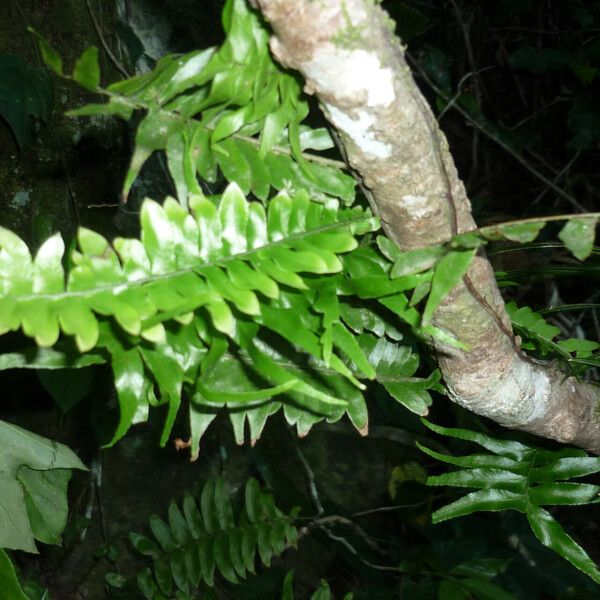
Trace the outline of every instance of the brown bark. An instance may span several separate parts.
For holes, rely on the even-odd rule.
[[[414,81],[404,58],[404,49],[393,33],[393,23],[373,0],[253,0],[274,29],[271,47],[276,58],[284,65],[302,72],[307,92],[316,95],[327,118],[337,130],[350,165],[360,175],[386,233],[403,249],[418,248],[447,240],[455,233],[475,229],[471,206],[448,149],[448,143]],[[600,452],[600,399],[595,388],[567,377],[551,365],[535,363],[520,352],[511,332],[510,323],[489,262],[482,256],[476,257],[464,281],[455,288],[434,315],[434,324],[464,342],[469,350],[457,350],[434,340],[449,396],[458,403],[505,426],[520,429],[545,437],[574,444],[595,452]]]

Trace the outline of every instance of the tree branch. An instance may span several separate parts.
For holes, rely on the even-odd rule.
[[[447,141],[414,81],[404,55],[404,48],[393,33],[393,22],[373,0],[253,0],[273,27],[272,52],[283,65],[299,70],[305,78],[305,91],[316,95],[328,120],[337,129],[350,165],[361,177],[373,200],[374,208],[381,218],[385,232],[403,249],[413,249],[448,240],[453,233],[475,229],[471,206],[448,149]],[[434,342],[450,398],[464,407],[508,427],[521,429],[545,437],[573,444],[600,453],[599,397],[596,388],[567,377],[553,366],[531,361],[515,347],[510,323],[490,265],[485,257],[477,256],[464,280],[454,289],[434,314],[433,324],[467,344],[468,352]]]

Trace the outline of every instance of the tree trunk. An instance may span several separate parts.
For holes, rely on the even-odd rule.
[[[299,70],[306,80],[305,91],[318,97],[325,115],[338,132],[349,163],[360,176],[387,235],[403,249],[413,249],[445,241],[455,234],[476,228],[463,183],[458,176],[445,136],[415,83],[404,56],[404,48],[393,32],[394,24],[374,0],[253,0],[273,28],[272,52],[283,65]],[[433,340],[450,398],[473,412],[490,418],[503,425],[600,452],[600,399],[596,388],[567,377],[555,367],[531,360],[520,351],[488,260],[482,254],[475,258],[467,274],[437,310],[432,323],[467,344],[466,352]]]

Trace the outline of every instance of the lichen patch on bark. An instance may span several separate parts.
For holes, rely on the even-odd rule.
[[[428,196],[420,195],[413,195],[409,194],[401,197],[400,201],[400,205],[408,211],[412,218],[417,219],[421,219],[431,215],[435,212],[435,206],[432,206],[429,200]]]
[[[363,50],[350,50],[339,47],[332,43],[325,43],[319,49],[318,55],[303,64],[303,69],[309,82],[318,82],[319,92],[329,95],[333,95],[342,102],[346,100],[355,105],[357,101],[369,107],[388,107],[395,99],[393,73],[391,69],[382,67],[378,56],[374,53]]]
[[[342,131],[350,137],[360,149],[364,153],[379,159],[384,159],[390,157],[392,152],[391,145],[376,139],[376,133],[371,128],[375,121],[374,117],[370,113],[360,110],[354,111],[356,118],[354,118],[345,112],[334,106],[324,103],[324,107],[328,113],[331,120],[338,130]]]

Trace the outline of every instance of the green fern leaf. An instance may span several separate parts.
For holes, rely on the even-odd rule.
[[[164,150],[180,204],[187,206],[189,195],[200,191],[197,175],[209,182],[215,182],[218,168],[229,182],[235,181],[246,195],[251,192],[259,199],[266,200],[271,190],[296,192],[304,189],[321,202],[335,197],[350,205],[355,200],[355,179],[339,169],[339,163],[304,153],[306,149],[321,150],[332,148],[331,138],[324,130],[313,130],[300,124],[309,112],[297,79],[275,64],[268,47],[268,35],[255,11],[250,11],[243,0],[228,0],[224,11],[230,15],[226,39],[220,48],[163,57],[151,72],[112,84],[105,90],[97,90],[109,96],[109,102],[81,107],[70,112],[70,116],[117,115],[129,121],[135,108],[145,112],[136,131],[135,148],[125,179],[122,194],[127,197],[143,165],[154,151]],[[98,88],[97,66],[93,60],[96,50],[91,48],[84,53],[85,63],[77,67],[73,77],[91,89]]]
[[[354,234],[376,227],[376,221],[360,210],[336,210],[310,201],[305,194],[276,196],[265,212],[258,203],[249,203],[233,183],[217,205],[202,197],[193,199],[191,214],[171,199],[162,206],[148,199],[141,210],[141,240],[116,239],[114,246],[97,233],[82,228],[78,233],[79,249],[72,254],[73,269],[64,277],[61,265],[64,246],[57,235],[44,244],[33,261],[21,240],[5,229],[0,236],[0,268],[4,275],[0,289],[0,303],[7,308],[0,318],[4,330],[21,328],[41,346],[54,345],[61,332],[73,335],[81,352],[103,347],[110,354],[122,413],[112,443],[121,437],[132,423],[146,420],[150,403],[165,403],[169,406],[161,443],[166,443],[178,410],[184,379],[197,380],[198,368],[218,331],[230,337],[229,343],[255,353],[257,364],[266,361],[249,337],[246,343],[236,332],[240,318],[252,317],[263,328],[271,331],[319,359],[323,356],[323,327],[335,334],[327,363],[360,389],[362,385],[337,353],[349,357],[368,378],[375,374],[347,329],[330,318],[323,324],[305,299],[302,307],[309,321],[298,322],[300,311],[287,311],[293,296],[280,288],[290,283],[306,288],[304,273],[327,275],[343,269],[337,255],[355,248]],[[267,400],[273,395],[296,392],[321,416],[324,405],[347,406],[346,401],[270,365],[261,370],[269,383],[262,392],[254,387],[221,391],[220,404]],[[180,323],[181,336],[189,338],[184,350],[173,356],[174,322]],[[202,342],[191,343],[201,318],[215,331]],[[207,402],[216,401],[209,385],[200,384],[198,391]],[[261,431],[269,409],[252,425],[253,435]],[[195,361],[183,364],[192,348]]]
[[[515,441],[496,439],[486,435],[462,429],[449,429],[424,421],[427,427],[440,434],[478,444],[488,450],[490,454],[475,454],[458,457],[442,454],[420,444],[419,448],[428,455],[443,462],[456,466],[457,470],[428,478],[427,485],[464,487],[475,490],[434,512],[431,517],[434,523],[482,511],[516,510],[526,515],[533,532],[541,543],[555,551],[597,582],[600,582],[600,571],[588,555],[563,529],[550,513],[543,506],[577,505],[598,502],[600,486],[564,481],[600,472],[600,458],[587,456],[583,451],[574,449],[544,450]]]
[[[203,586],[213,586],[215,572],[231,583],[236,583],[250,572],[254,573],[257,553],[264,565],[269,566],[272,557],[280,555],[287,547],[295,545],[297,534],[291,517],[281,512],[276,506],[272,496],[260,489],[258,482],[252,479],[247,482],[244,496],[245,502],[238,519],[235,518],[229,492],[223,479],[206,482],[201,493],[199,504],[190,494],[184,498],[182,511],[175,502],[170,504],[168,523],[154,515],[150,520],[150,527],[158,544],[146,537],[135,533],[130,534],[131,543],[138,552],[152,560],[152,566],[141,571],[137,576],[138,585],[142,594],[151,599],[174,593],[189,594]]]

